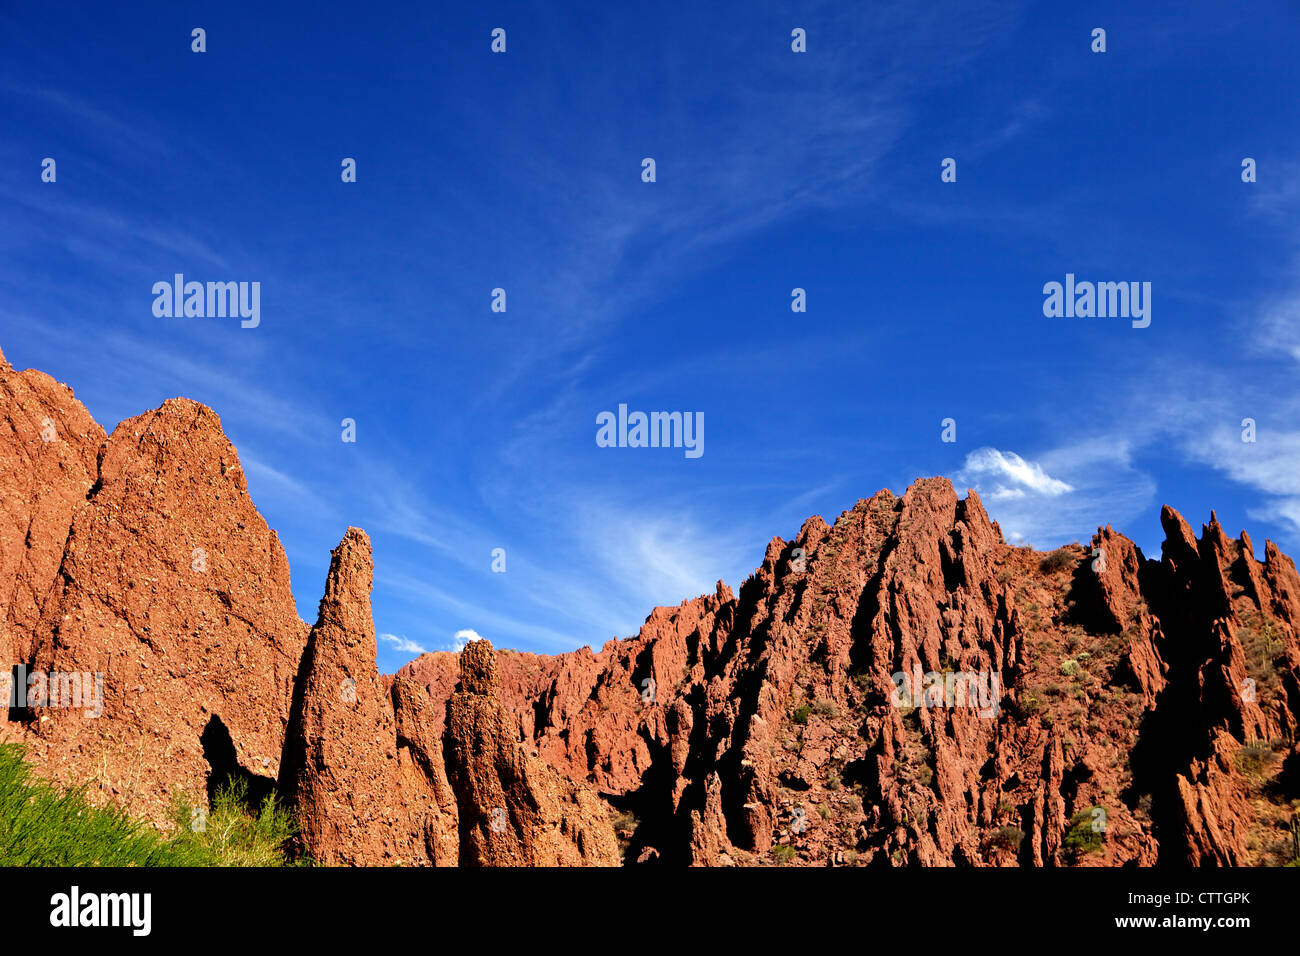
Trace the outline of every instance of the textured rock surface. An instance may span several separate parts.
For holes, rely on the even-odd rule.
[[[378,674],[370,595],[374,575],[370,541],[364,532],[351,527],[334,551],[317,622],[309,637],[295,689],[281,777],[281,791],[298,808],[301,848],[315,861],[329,865],[457,865],[460,845],[458,802],[446,775],[440,729],[430,697],[404,677],[386,681]]]
[[[1107,526],[1088,544],[1046,554],[1008,546],[974,494],[962,501],[943,478],[916,482],[901,499],[882,491],[828,525],[813,517],[793,541],[772,540],[762,565],[734,597],[727,589],[652,613],[637,637],[553,658],[499,654],[500,683],[519,735],[565,774],[592,782],[620,811],[625,860],[711,865],[794,860],[815,864],[973,865],[1276,864],[1289,860],[1296,779],[1281,772],[1300,710],[1295,566],[1270,542],[1257,562],[1248,537],[1229,540],[1213,517],[1198,539],[1172,508],[1162,513],[1167,539],[1159,561]],[[447,660],[430,654],[402,669],[436,700],[448,696]],[[962,685],[921,694],[931,674],[979,677],[997,710],[969,705]],[[915,698],[900,693],[899,672],[921,676]]]
[[[607,806],[592,793],[526,752],[505,717],[499,700],[495,653],[488,641],[474,641],[460,653],[460,683],[450,699],[446,743],[448,772],[460,804],[461,865],[496,866],[617,865],[620,857]]]
[[[4,552],[21,558],[9,610],[9,660],[43,674],[102,674],[102,713],[94,719],[85,708],[51,707],[20,710],[9,734],[26,740],[31,758],[57,779],[87,783],[99,796],[117,798],[156,820],[164,818],[173,788],[201,797],[214,767],[271,782],[276,777],[292,685],[307,630],[295,614],[284,551],[252,504],[236,454],[213,411],[187,400],[171,400],[153,412],[122,422],[107,439],[69,392],[30,372],[0,371],[6,393],[22,395],[24,380],[44,397],[59,436],[49,442],[12,422],[35,417],[27,398],[17,402],[29,412],[10,412],[11,431],[2,437],[5,461],[32,461],[36,477],[5,468],[5,503],[20,502],[24,487],[40,489],[52,470],[57,475],[35,499],[26,552]]]
[[[58,574],[73,517],[80,510],[97,478],[97,453],[106,436],[69,389],[38,370],[14,371],[0,353],[0,650],[6,662],[30,660],[32,640],[45,602]],[[0,709],[0,734],[4,733],[8,713]]]

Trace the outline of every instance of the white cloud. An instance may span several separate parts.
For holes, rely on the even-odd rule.
[[[1026,460],[1014,452],[1003,452],[991,447],[983,447],[969,454],[958,477],[964,482],[970,482],[983,496],[987,486],[987,496],[992,500],[1012,498],[1024,498],[1028,493],[1053,497],[1073,491],[1073,486],[1066,482],[1049,476],[1040,464]]]
[[[1155,480],[1134,465],[1130,443],[1111,435],[1083,440],[1041,453],[1031,461],[1014,452],[985,447],[970,453],[953,480],[958,487],[972,487],[982,498],[991,517],[998,522],[1008,542],[1046,549],[1073,541],[1088,540],[1097,527],[1109,523],[1122,531],[1125,525],[1153,503]]]
[[[378,635],[379,639],[384,642],[393,645],[396,650],[404,653],[421,654],[428,653],[427,649],[403,636],[384,633]]]
[[[453,649],[457,652],[461,651],[470,642],[483,640],[484,638],[473,629],[465,628],[457,631],[453,638]]]

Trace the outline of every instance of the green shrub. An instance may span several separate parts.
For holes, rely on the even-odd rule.
[[[994,846],[1017,852],[1024,839],[1024,832],[1018,827],[1009,825],[1002,827],[994,833],[990,843]]]
[[[784,865],[790,862],[795,858],[796,854],[795,848],[790,845],[777,845],[772,848],[772,856],[774,861],[779,865]]]
[[[210,810],[205,813],[178,795],[173,798],[172,819],[178,832],[171,842],[173,846],[188,847],[210,856],[212,866],[279,866],[284,864],[287,845],[297,831],[291,814],[273,793],[264,798],[255,816],[249,811],[248,784],[242,780],[230,780],[217,790]]]
[[[1059,670],[1062,675],[1071,677],[1076,675],[1080,672],[1081,667],[1077,660],[1067,659],[1060,664]]]
[[[1101,850],[1104,842],[1104,827],[1095,825],[1094,812],[1103,808],[1097,807],[1090,807],[1079,812],[1072,817],[1063,841],[1064,846],[1069,853],[1076,857]]]
[[[1052,552],[1041,559],[1039,566],[1040,570],[1043,574],[1054,574],[1067,569],[1075,564],[1077,559],[1069,549],[1062,548]]]
[[[812,709],[806,704],[798,706],[791,716],[794,723],[801,725],[807,724]]]
[[[203,815],[177,797],[173,806],[173,818],[184,812],[183,824],[171,839],[117,806],[96,807],[90,804],[83,787],[64,791],[32,775],[19,745],[0,745],[0,866],[275,866],[284,864],[283,847],[294,831],[290,815],[270,796],[255,819],[244,808],[246,789],[227,788],[217,796],[203,832],[195,832],[191,825]]]

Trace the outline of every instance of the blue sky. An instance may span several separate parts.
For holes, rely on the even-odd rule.
[[[471,629],[501,646],[551,653],[634,633],[648,611],[745,578],[773,535],[792,536],[810,513],[832,519],[859,498],[936,473],[977,489],[1011,538],[1053,548],[1110,523],[1158,554],[1162,502],[1200,523],[1214,507],[1227,528],[1300,550],[1300,11],[1282,3],[1032,4],[412,4],[401,17],[379,6],[321,3],[289,15],[252,3],[0,7],[0,346],[16,367],[38,367],[69,383],[105,428],[180,394],[213,406],[242,456],[254,500],[286,545],[300,614],[313,621],[331,550],[349,524],[367,529],[376,547],[375,616],[384,671]],[[1124,318],[1045,318],[1043,285],[1065,278],[1152,283],[1151,325],[1137,330]],[[704,413],[703,456],[667,448],[598,448],[595,416],[619,407]],[[179,271],[191,280],[261,282],[261,320],[154,317],[152,286]],[[939,181],[944,157],[957,159],[957,182]],[[191,52],[192,28],[207,30],[207,53]],[[342,158],[356,158],[357,182],[340,181]],[[507,53],[490,52],[494,27],[507,30]],[[56,158],[57,182],[41,182],[42,158]],[[1242,418],[1257,420],[1257,442],[1241,442]],[[1242,158],[1256,160],[1258,182],[1241,182]],[[791,52],[793,28],[807,30],[807,53]],[[356,419],[357,442],[341,441],[341,419]],[[791,312],[793,288],[807,290],[807,312]],[[642,158],[656,159],[657,182],[641,181]],[[957,442],[941,442],[942,419],[957,421]],[[1091,52],[1093,28],[1106,29],[1107,52]],[[495,287],[507,290],[507,312],[490,311]],[[506,549],[506,573],[491,572],[496,547]]]

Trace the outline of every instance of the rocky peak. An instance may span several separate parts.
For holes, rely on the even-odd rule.
[[[469,641],[460,652],[459,668],[460,676],[460,691],[467,694],[496,697],[498,684],[496,656],[490,644],[485,641]]]

